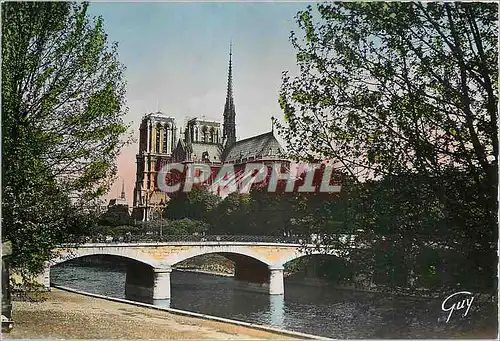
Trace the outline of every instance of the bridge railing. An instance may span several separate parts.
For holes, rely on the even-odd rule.
[[[155,235],[125,235],[116,237],[106,236],[100,236],[84,237],[79,241],[82,243],[150,243],[173,242],[242,242],[249,243],[256,242],[263,243],[275,243],[298,244],[303,243],[303,240],[298,237],[268,236],[244,235],[165,235],[161,236]]]

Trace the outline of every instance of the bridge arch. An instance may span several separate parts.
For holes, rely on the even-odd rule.
[[[219,241],[154,243],[114,243],[110,244],[88,243],[74,249],[67,247],[58,248],[60,254],[51,262],[48,268],[48,278],[50,274],[50,266],[81,257],[97,255],[110,255],[132,260],[137,264],[127,265],[126,292],[147,296],[151,296],[155,299],[170,299],[170,276],[173,266],[185,260],[199,256],[210,254],[220,254],[234,262],[234,278],[246,289],[266,292],[272,295],[280,295],[284,294],[283,273],[285,263],[304,256],[319,254],[325,254],[325,252],[304,250],[297,244],[288,244],[268,242],[239,242],[231,241],[227,242]]]
[[[88,256],[103,255],[107,255],[120,257],[133,260],[150,266],[156,268],[160,266],[158,261],[149,255],[138,250],[126,247],[122,247],[118,248],[114,247],[83,247],[69,250],[65,249],[57,250],[58,255],[49,264],[50,267],[70,260]]]
[[[164,258],[161,262],[164,267],[171,267],[176,264],[188,259],[207,254],[234,254],[239,255],[246,256],[253,259],[258,261],[268,266],[272,266],[272,262],[265,257],[250,249],[246,247],[237,246],[229,245],[222,245],[214,246],[200,246],[194,247],[182,252],[171,254]]]
[[[219,244],[217,245],[197,246],[184,251],[170,254],[162,260],[163,268],[171,268],[182,261],[196,257],[211,254],[217,254],[225,257],[234,263],[234,273],[235,285],[245,290],[257,291],[272,294],[283,294],[283,269],[274,267],[268,254],[251,249],[252,245],[223,245]]]

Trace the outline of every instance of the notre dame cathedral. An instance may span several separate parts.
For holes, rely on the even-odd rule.
[[[232,85],[232,52],[230,48],[226,101],[224,107],[222,133],[220,122],[208,120],[201,118],[193,118],[188,121],[183,133],[177,135],[178,129],[174,118],[167,116],[160,112],[147,114],[143,118],[140,126],[139,149],[136,159],[137,166],[133,205],[133,219],[147,221],[155,219],[161,215],[169,199],[166,193],[159,190],[157,183],[157,173],[165,163],[175,162],[180,163],[208,163],[212,166],[219,167],[225,163],[240,165],[250,162],[272,162],[280,160],[283,150],[272,131],[242,140],[236,141],[235,108]]]

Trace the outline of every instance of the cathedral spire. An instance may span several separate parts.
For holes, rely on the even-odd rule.
[[[223,118],[224,116],[223,133],[223,139],[225,142],[227,147],[232,145],[236,142],[235,119],[235,109],[233,96],[232,79],[232,43],[230,43],[229,58],[228,78],[226,100],[225,104]]]
[[[122,179],[122,188],[121,195],[121,199],[126,199],[125,196],[124,182]]]
[[[228,78],[227,86],[226,105],[229,100],[232,106],[233,103],[232,82],[232,42],[230,42],[229,59]]]

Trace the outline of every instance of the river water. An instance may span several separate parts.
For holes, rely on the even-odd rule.
[[[467,317],[462,317],[463,311],[455,313],[447,324],[445,322],[448,314],[440,310],[442,300],[428,300],[393,297],[387,294],[359,292],[334,289],[328,286],[314,287],[290,282],[285,279],[285,296],[273,296],[240,290],[233,278],[174,270],[171,275],[171,300],[152,303],[173,308],[276,327],[283,329],[340,339],[357,338],[451,338],[478,328],[478,313],[471,310]],[[89,292],[125,299],[125,269],[71,264],[61,264],[51,268],[51,283]]]

